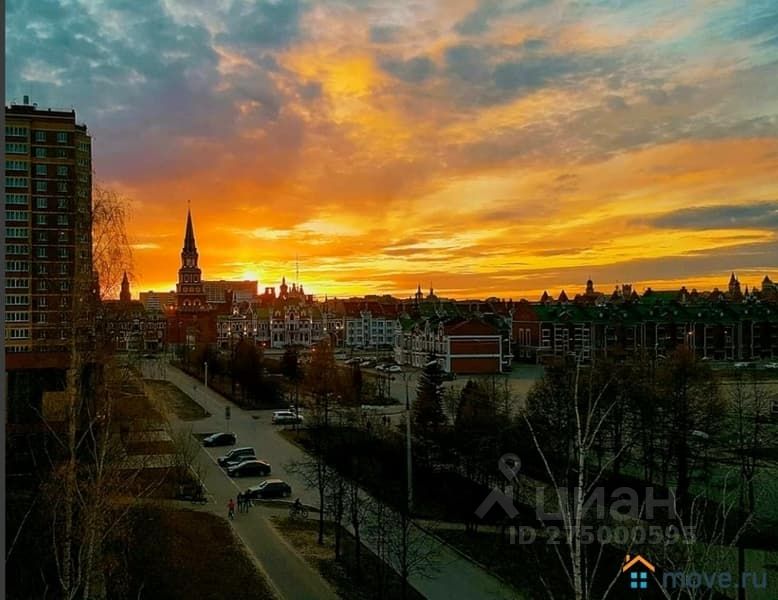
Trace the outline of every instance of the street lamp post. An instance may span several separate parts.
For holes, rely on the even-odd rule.
[[[208,388],[208,364],[206,360],[204,363],[204,386],[207,391]]]
[[[404,371],[403,378],[405,383],[406,399],[406,460],[407,482],[407,507],[409,516],[412,509],[413,500],[412,481],[412,454],[411,431],[411,419],[408,384],[410,374]]]

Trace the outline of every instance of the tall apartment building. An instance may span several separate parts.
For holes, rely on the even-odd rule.
[[[77,123],[75,111],[40,110],[25,97],[24,104],[6,106],[5,143],[6,304],[5,317],[6,367],[7,371],[37,369],[66,369],[69,363],[69,341],[74,330],[74,304],[89,302],[93,284],[91,246],[92,201],[91,194],[91,140],[85,125]]]

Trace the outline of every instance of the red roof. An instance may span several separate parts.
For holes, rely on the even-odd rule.
[[[464,335],[468,336],[477,335],[498,335],[499,333],[496,327],[478,319],[474,319],[462,320],[444,325],[444,331],[446,335],[453,336]]]

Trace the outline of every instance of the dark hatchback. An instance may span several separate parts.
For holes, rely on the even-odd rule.
[[[236,445],[237,439],[235,433],[215,433],[203,439],[203,446],[207,447],[226,446]]]
[[[292,491],[291,486],[285,482],[279,479],[270,479],[264,481],[257,485],[248,488],[246,492],[251,499],[259,499],[276,498],[289,497]]]
[[[240,463],[240,464],[227,468],[227,473],[232,477],[257,476],[268,476],[271,472],[271,468],[269,464],[263,461],[251,459]]]

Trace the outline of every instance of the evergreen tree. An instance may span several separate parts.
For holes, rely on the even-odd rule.
[[[443,409],[443,371],[435,356],[431,354],[422,372],[417,389],[417,396],[414,405],[414,416],[417,426],[423,430],[437,427],[446,421]]]

